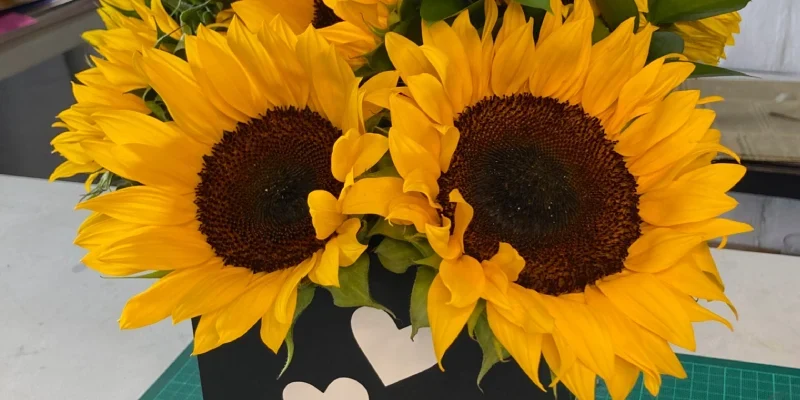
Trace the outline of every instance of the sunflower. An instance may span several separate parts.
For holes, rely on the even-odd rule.
[[[693,21],[676,22],[668,30],[675,32],[684,40],[684,49],[683,54],[691,60],[713,65],[718,65],[720,58],[726,58],[724,48],[735,44],[733,34],[740,32],[741,15],[737,12],[731,12]],[[636,0],[637,7],[641,13],[648,13],[648,0]]]
[[[389,29],[398,0],[298,0],[294,1],[276,0],[241,0],[232,4],[234,11],[247,25],[252,30],[258,30],[265,21],[269,21],[276,15],[281,15],[295,33],[300,33],[310,25],[317,29],[321,35],[334,45],[353,67],[358,67],[365,63],[364,55],[374,50],[382,42],[381,35]]]
[[[98,13],[107,28],[85,32],[82,37],[103,57],[89,56],[94,67],[77,74],[78,83],[73,85],[73,94],[77,103],[57,116],[59,120],[52,126],[68,130],[58,136],[51,142],[53,149],[67,159],[50,176],[51,181],[84,173],[90,174],[87,180],[87,191],[97,176],[100,167],[81,146],[83,139],[103,139],[103,133],[91,117],[94,112],[106,110],[128,110],[148,114],[152,112],[140,97],[128,92],[147,87],[146,77],[134,64],[135,57],[140,54],[142,48],[151,48],[156,45],[158,31],[167,32],[175,39],[180,38],[180,32],[177,24],[167,13],[160,0],[151,0],[149,9],[142,0],[110,0],[102,1]],[[131,12],[139,17],[129,16]]]
[[[200,26],[197,36],[185,36],[188,62],[160,49],[145,49],[138,63],[152,88],[162,97],[173,120],[168,123],[140,113],[120,109],[92,114],[106,140],[84,140],[81,145],[100,166],[141,185],[121,189],[80,203],[76,208],[94,211],[80,229],[76,243],[90,250],[83,261],[89,267],[107,275],[128,275],[150,270],[172,271],[126,303],[119,324],[124,330],[152,324],[171,315],[175,322],[202,315],[195,334],[195,355],[236,339],[261,320],[261,337],[270,350],[278,351],[293,321],[299,284],[306,278],[319,285],[338,286],[338,267],[353,264],[366,248],[356,237],[362,223],[351,215],[375,211],[376,202],[365,203],[363,199],[384,181],[371,179],[354,180],[387,153],[387,138],[364,132],[363,116],[370,113],[360,102],[396,84],[396,72],[380,74],[361,87],[350,67],[313,28],[296,36],[278,16],[255,35],[234,18],[226,36]]]
[[[603,40],[592,46],[593,12],[587,0],[578,0],[566,21],[558,13],[545,16],[536,44],[533,38],[534,26],[517,3],[509,4],[495,39],[491,36],[499,14],[494,0],[485,2],[486,22],[481,35],[470,23],[468,12],[460,13],[450,27],[445,21],[423,26],[423,47],[392,33],[385,35],[388,54],[407,86],[388,98],[393,122],[389,132],[389,152],[407,192],[419,192],[442,211],[442,224],[426,224],[425,235],[442,261],[428,292],[427,308],[438,364],[479,303],[484,303],[489,327],[499,342],[539,388],[538,365],[542,353],[555,377],[581,399],[593,399],[596,377],[604,378],[614,399],[624,399],[642,372],[647,390],[656,395],[663,373],[681,378],[687,376],[669,344],[695,350],[692,322],[715,320],[730,326],[728,321],[702,307],[695,298],[728,302],[706,240],[752,230],[745,224],[716,217],[738,204],[725,194],[745,173],[742,165],[709,163],[717,152],[733,153],[719,144],[719,132],[711,129],[714,112],[695,106],[720,99],[715,97],[701,99],[698,91],[673,91],[695,68],[691,63],[657,60],[645,65],[653,27],[648,25],[634,34],[632,18]]]

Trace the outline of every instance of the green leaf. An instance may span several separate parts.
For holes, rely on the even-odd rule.
[[[423,20],[430,22],[434,22],[442,20],[454,15],[470,5],[469,0],[423,0],[420,9],[420,14]]]
[[[682,54],[684,50],[684,41],[679,35],[673,32],[665,31],[658,31],[653,33],[647,59],[647,63],[666,55],[674,53]]]
[[[155,271],[147,273],[133,276],[103,276],[103,278],[108,279],[160,279],[168,274],[173,271]]]
[[[740,10],[748,4],[751,0],[649,0],[648,9],[649,7],[648,20],[655,24],[665,24],[683,21],[692,21],[711,17]]]
[[[517,2],[524,6],[526,6],[541,9],[548,11],[550,11],[550,4],[549,0],[517,0]]]
[[[422,258],[422,254],[410,243],[408,242],[385,237],[374,250],[384,268],[397,274],[405,273],[409,267],[415,265],[415,260]]]
[[[397,240],[406,240],[406,238],[417,233],[412,225],[408,225],[392,224],[384,218],[380,218],[370,230],[367,236],[370,237],[377,235],[383,236]]]
[[[355,71],[355,75],[359,77],[369,77],[381,72],[390,70],[394,68],[388,55],[385,45],[382,44],[371,52],[365,55],[367,63]]]
[[[421,4],[422,0],[404,0],[400,2],[400,6],[399,13],[401,20],[408,20],[414,17],[419,16]]]
[[[418,265],[422,265],[430,267],[438,270],[442,261],[442,257],[435,253],[428,257],[416,260],[414,261]]]
[[[359,307],[366,306],[382,310],[394,316],[394,314],[388,309],[374,300],[369,293],[368,273],[370,264],[369,257],[365,252],[353,265],[339,269],[339,279],[340,287],[325,287],[331,294],[335,305],[341,307]]]
[[[474,333],[483,353],[481,368],[476,381],[478,387],[480,388],[480,384],[483,378],[486,374],[496,363],[504,361],[508,357],[505,351],[496,339],[489,326],[486,314],[482,313],[478,318],[474,328]]]
[[[412,328],[411,339],[415,337],[419,329],[425,327],[429,327],[427,308],[427,299],[430,286],[438,271],[431,268],[422,266],[417,268],[417,272],[411,294],[410,309],[410,316]]]
[[[695,69],[689,77],[690,78],[722,77],[729,76],[735,76],[750,77],[750,75],[741,72],[728,69],[716,66],[710,65],[695,62],[691,62],[695,65]],[[683,61],[677,61],[680,62],[685,62]]]
[[[609,36],[610,32],[609,28],[605,24],[605,23],[602,19],[598,17],[595,21],[593,30],[592,35],[592,44],[596,43]]]
[[[299,317],[312,301],[315,293],[316,285],[301,285],[298,289],[297,302],[292,324],[284,341],[287,349],[287,358],[284,366],[278,376],[278,380],[283,375],[288,368],[292,360],[294,351],[293,334],[294,325]]]
[[[480,299],[477,304],[469,318],[467,323],[468,333],[472,339],[476,339],[474,331],[475,327],[477,324],[479,319],[483,313],[485,309],[485,301],[482,299]]]
[[[638,9],[634,0],[596,0],[596,4],[601,16],[612,32],[615,29],[623,22],[632,17],[636,18],[636,22],[634,24],[634,30],[638,25],[638,18],[639,14]]]

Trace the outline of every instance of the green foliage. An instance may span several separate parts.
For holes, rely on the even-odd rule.
[[[413,244],[406,241],[393,239],[388,237],[384,237],[374,251],[383,267],[392,272],[398,274],[405,273],[409,267],[416,265],[416,260],[421,259],[422,255]]]
[[[550,5],[549,0],[517,0],[517,2],[524,6],[541,9],[543,10],[550,11]]]
[[[339,269],[339,287],[325,287],[332,295],[334,304],[340,307],[359,307],[366,306],[382,310],[394,316],[390,310],[375,301],[370,295],[368,278],[369,266],[370,263],[368,254],[364,253],[353,265]]]
[[[665,24],[683,21],[692,21],[711,17],[740,10],[748,4],[751,0],[649,0],[648,8],[649,8],[648,20],[655,24]]]
[[[739,76],[745,76],[743,77],[751,76],[744,73],[720,67],[716,66],[693,62],[695,65],[695,69],[692,73],[689,78],[712,77]]]
[[[167,275],[173,271],[167,270],[163,271],[155,271],[138,275],[128,276],[103,276],[104,279],[159,279]]]
[[[414,284],[412,288],[410,306],[410,316],[412,328],[411,339],[415,337],[419,329],[425,327],[429,327],[427,308],[427,297],[430,286],[438,271],[428,267],[421,266],[417,268]]]
[[[486,374],[496,363],[505,361],[510,356],[507,352],[497,340],[489,327],[488,321],[485,311],[478,316],[474,329],[474,336],[481,348],[483,355],[481,367],[476,383],[479,387],[482,380]]]
[[[420,9],[420,14],[423,20],[430,22],[439,21],[455,15],[470,5],[470,0],[423,0]]]
[[[596,0],[596,4],[600,12],[601,17],[612,32],[623,22],[631,18],[636,18],[634,29],[638,26],[638,9],[634,0]]]
[[[653,33],[650,45],[647,61],[648,63],[663,56],[674,53],[683,53],[684,49],[684,41],[679,35],[673,32],[665,31],[658,31]]]
[[[604,21],[599,17],[594,20],[595,21],[592,33],[592,42],[593,44],[598,42],[609,36],[610,32],[609,28],[606,26]]]

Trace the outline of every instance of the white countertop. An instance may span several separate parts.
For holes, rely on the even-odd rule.
[[[174,328],[168,321],[135,331],[119,331],[116,320],[126,300],[149,285],[149,281],[103,279],[79,263],[84,251],[71,244],[76,229],[86,214],[71,210],[83,192],[82,185],[64,182],[48,183],[43,180],[0,175],[0,322],[0,399],[24,400],[31,399],[121,400],[138,398],[191,341],[191,327],[187,322]],[[800,261],[797,257],[724,250],[713,252],[727,286],[726,292],[740,311],[740,320],[734,323],[736,331],[732,333],[719,323],[696,324],[698,355],[800,368]],[[723,304],[714,304],[710,307],[725,317],[733,317]]]
[[[128,298],[146,288],[152,281],[128,279],[104,279],[79,263],[85,251],[72,244],[76,229],[87,213],[72,210],[83,191],[83,185],[65,182],[48,183],[43,180],[0,175],[0,322],[0,400],[48,400],[52,399],[79,400],[117,400],[138,399],[191,341],[191,325],[187,322],[175,327],[167,320],[153,326],[133,331],[120,331],[117,324],[120,311]]]

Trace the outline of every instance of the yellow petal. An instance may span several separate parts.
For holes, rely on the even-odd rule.
[[[536,96],[552,97],[566,102],[578,91],[579,87],[576,83],[583,82],[588,66],[588,61],[591,51],[591,34],[594,18],[587,18],[565,24],[551,35],[542,43],[538,47],[531,67],[532,73],[529,83],[530,92]]]
[[[380,215],[386,217],[389,212],[389,205],[392,200],[403,193],[403,180],[399,178],[389,177],[383,177],[379,178],[366,178],[358,181],[348,188],[342,203],[342,213],[351,215],[362,214],[371,214]]]
[[[322,286],[328,286],[339,287],[339,247],[337,238],[332,238],[325,244],[325,248],[321,255],[319,255],[319,260],[314,267],[309,273],[308,276],[311,281]]]
[[[595,399],[596,374],[593,372],[580,361],[576,361],[568,370],[559,374],[558,376],[565,386],[573,393],[574,393],[577,399]]]
[[[523,23],[512,31],[508,31],[508,35],[501,43],[499,33],[496,45],[496,51],[492,65],[491,84],[494,94],[500,96],[509,96],[520,91],[520,89],[532,72],[535,48],[533,38],[533,24],[532,20],[527,23]],[[522,9],[517,3],[511,3],[517,6],[507,8],[506,15],[513,9]],[[506,29],[508,21],[504,20],[503,29]]]
[[[676,264],[669,268],[654,275],[673,288],[687,295],[698,298],[709,300],[723,301],[730,307],[732,312],[738,317],[738,313],[732,303],[713,279],[705,274],[696,265],[694,259],[690,253],[682,259]]]
[[[281,287],[276,299],[274,306],[274,312],[276,320],[282,324],[291,324],[294,313],[294,309],[296,305],[297,287],[299,283],[313,268],[316,264],[318,254],[316,253],[309,258],[305,260],[295,267],[287,269],[287,276],[285,281]]]
[[[366,133],[368,134],[360,134],[355,130],[350,130],[337,140],[334,145],[331,160],[332,168],[332,172],[335,178],[341,182],[345,182],[348,174],[352,174],[353,179],[357,178],[378,162],[388,150],[388,141],[386,137],[378,134]]]
[[[339,248],[338,259],[339,265],[344,266],[350,266],[361,256],[368,246],[360,243],[358,240],[357,235],[362,226],[360,218],[350,218],[341,225],[337,230],[337,239]]]
[[[542,340],[544,335],[527,333],[509,321],[497,312],[493,304],[487,303],[487,314],[488,322],[493,334],[514,359],[521,368],[526,374],[540,389],[545,390],[539,378],[539,363],[541,355]]]
[[[691,250],[690,254],[698,267],[707,275],[712,278],[719,287],[724,290],[725,287],[707,243],[702,243]]]
[[[735,164],[722,163],[709,165],[684,174],[677,179],[675,183],[687,183],[703,185],[710,189],[722,192],[726,192],[732,189],[736,183],[740,181],[746,172],[746,168],[743,165]]]
[[[711,187],[697,184],[681,183],[672,185],[668,188],[655,190],[641,195],[639,203],[639,213],[644,221],[657,226],[670,226],[701,221],[716,217],[735,208],[738,202],[733,198],[715,190]]]
[[[432,173],[425,169],[421,168],[410,171],[404,178],[403,191],[407,193],[410,192],[415,192],[422,193],[428,199],[430,207],[435,208],[442,208],[437,203],[437,197],[439,194],[438,173]]]
[[[455,260],[443,260],[440,265],[439,274],[442,281],[452,295],[447,304],[454,307],[461,308],[466,307],[477,302],[484,290],[486,282],[481,264],[475,258],[465,255]]]
[[[445,92],[441,82],[431,74],[425,73],[407,77],[406,82],[415,100],[432,120],[440,124],[449,125],[453,125],[453,108]]]
[[[504,242],[500,242],[498,252],[490,260],[501,268],[507,276],[509,280],[515,282],[518,278],[525,265],[525,261],[513,247],[509,244]]]
[[[640,373],[639,369],[621,358],[617,357],[614,364],[615,368],[613,376],[605,379],[608,390],[613,400],[623,400],[627,398],[637,381]]]
[[[529,289],[524,288],[516,284],[512,283],[508,288],[508,297],[512,304],[512,308],[519,308],[522,312],[523,317],[522,324],[522,329],[529,333],[548,333],[552,332],[555,325],[553,318],[550,314],[545,306],[543,296]]]
[[[103,217],[103,219],[85,226],[84,225],[79,229],[79,233],[75,239],[73,244],[86,248],[93,248],[115,242],[123,237],[135,235],[138,229],[143,227],[143,225],[129,223],[111,218],[103,214],[96,213],[96,215]],[[92,217],[86,220],[89,221]]]
[[[438,75],[442,88],[447,97],[450,108],[454,114],[462,111],[472,94],[472,82],[469,70],[463,70],[469,67],[463,47],[452,29],[447,23],[441,21],[433,24],[430,28],[424,24],[422,30],[424,46],[420,48],[428,59]]]
[[[509,280],[501,268],[491,261],[483,261],[481,264],[486,281],[481,297],[501,308],[509,308],[510,304],[507,296],[509,284]]]
[[[582,104],[587,113],[591,115],[599,115],[611,106],[617,99],[623,87],[628,81],[634,54],[632,49],[629,45],[634,36],[633,32],[634,18],[630,18],[615,29],[610,35],[593,46],[591,52],[591,59],[585,85],[582,96]]]
[[[49,181],[52,182],[58,179],[70,177],[77,174],[94,172],[101,168],[97,163],[93,162],[86,164],[81,164],[70,161],[66,161],[57,167],[49,177]]]
[[[284,341],[292,323],[292,318],[289,318],[288,321],[281,321],[277,319],[275,309],[270,309],[264,315],[261,321],[260,335],[262,340],[268,348],[277,354],[281,346]],[[297,291],[296,286],[287,293],[287,306],[286,310],[281,311],[282,314],[289,313],[293,315],[296,307],[297,297]]]
[[[313,76],[312,85],[313,89],[312,95],[321,107],[324,114],[336,127],[344,128],[344,121],[347,103],[345,99],[359,85],[349,65],[337,55],[335,49],[331,47],[322,54],[318,58],[311,66],[311,72]],[[307,33],[314,32],[310,29]]]
[[[216,330],[217,322],[222,311],[220,310],[205,314],[201,317],[194,334],[194,339],[192,355],[194,356],[203,354],[216,348],[222,344],[219,335]]]
[[[199,60],[202,66],[202,71],[208,78],[209,84],[214,87],[225,102],[241,113],[254,118],[265,111],[264,105],[256,102],[256,97],[253,92],[253,84],[246,70],[233,54],[224,36],[220,33],[200,25],[197,32],[197,47]]]
[[[639,237],[628,250],[628,256],[625,262],[625,267],[638,272],[658,272],[673,265],[693,248],[704,240],[701,235],[681,232],[667,228],[655,228]]]
[[[120,329],[133,329],[143,327],[160,321],[168,317],[184,295],[196,285],[205,280],[214,271],[203,269],[185,269],[171,272],[157,281],[145,291],[131,298],[124,307],[119,321]]]
[[[188,63],[175,56],[159,50],[145,50],[141,65],[148,77],[151,85],[167,105],[174,120],[182,130],[200,142],[212,145],[219,141],[224,131],[230,131],[234,129],[236,121],[222,114],[207,101],[201,89],[193,77]]]
[[[734,329],[732,324],[728,320],[707,309],[702,306],[692,297],[675,291],[675,297],[681,305],[681,306],[687,314],[691,322],[697,322],[716,321],[726,326],[729,330],[733,331]]]
[[[178,322],[220,309],[241,295],[251,280],[253,275],[249,268],[229,267],[217,270],[209,274],[207,278],[193,287],[182,297],[172,313],[174,324]]]
[[[312,220],[312,224],[315,229],[317,239],[322,240],[326,239],[345,221],[346,217],[339,209],[338,201],[334,195],[324,190],[316,190],[309,193],[308,198],[308,204]]]
[[[134,186],[98,196],[78,204],[75,209],[86,209],[103,213],[120,220],[145,225],[177,225],[186,223],[195,220],[196,207],[189,196],[175,196],[160,190],[144,186]]]
[[[431,331],[433,338],[434,348],[440,369],[444,370],[441,362],[444,354],[460,333],[470,316],[475,306],[475,302],[464,307],[457,307],[450,305],[451,299],[451,294],[443,282],[441,275],[437,275],[434,279],[429,289],[427,301],[427,308]]]
[[[695,340],[693,330],[689,319],[686,313],[677,301],[670,289],[662,284],[651,275],[639,273],[625,276],[612,280],[598,282],[598,287],[618,309],[638,324],[677,345],[691,351],[695,350]]]
[[[283,281],[284,274],[275,272],[258,274],[254,277],[243,293],[221,309],[216,322],[216,330],[221,344],[227,343],[237,339],[246,333],[267,311],[271,307]]]
[[[386,218],[389,222],[404,225],[413,224],[418,232],[425,232],[428,224],[438,226],[439,222],[439,216],[437,210],[431,207],[428,201],[423,195],[416,193],[408,193],[399,196],[390,201],[389,206],[389,212]]]
[[[404,81],[408,77],[424,73],[435,74],[435,70],[426,57],[423,52],[415,43],[399,34],[390,32],[385,35],[385,44],[388,54],[393,66],[397,69]]]
[[[608,328],[599,321],[591,312],[587,305],[557,297],[542,295],[548,310],[555,320],[556,334],[561,336],[566,343],[571,347],[580,361],[590,370],[604,378],[613,377],[614,365],[614,352],[611,339],[608,335]]]
[[[167,270],[192,267],[210,260],[214,257],[213,249],[206,243],[205,238],[197,229],[196,225],[191,226],[146,227],[135,231],[130,235],[123,236],[118,240],[105,246],[98,250],[97,259],[103,262],[124,265],[146,269]]]

